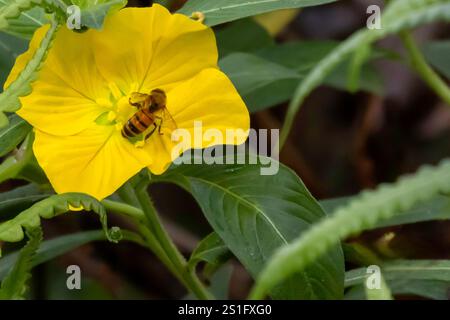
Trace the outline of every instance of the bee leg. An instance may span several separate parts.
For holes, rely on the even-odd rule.
[[[162,133],[161,131],[163,122],[163,118],[158,116],[155,116],[155,118],[159,120],[158,129],[159,136],[160,135],[164,135],[163,131]]]
[[[144,140],[146,140],[154,133],[158,126],[157,127],[156,123],[153,123],[153,127],[154,126],[152,130],[145,136]]]
[[[161,132],[162,126],[163,121],[164,121],[162,117],[158,116],[154,116],[156,120],[160,121],[159,122],[156,126],[158,127],[158,134],[161,136],[165,135],[164,134],[164,132]]]

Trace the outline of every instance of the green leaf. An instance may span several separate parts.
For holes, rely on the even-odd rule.
[[[366,286],[365,287],[366,296],[368,300],[393,300],[392,294],[390,289],[387,284],[383,276],[383,274],[380,274],[380,288],[370,288]]]
[[[235,85],[241,95],[245,96],[277,80],[293,79],[297,80],[300,79],[300,75],[296,72],[281,65],[273,63],[257,56],[245,53],[233,53],[221,60],[219,64],[221,68],[228,76]]]
[[[274,41],[267,31],[260,25],[252,19],[244,19],[230,24],[224,28],[217,30],[216,34],[216,38],[219,51],[219,56],[223,58],[229,54],[235,52],[241,52],[250,53],[269,46],[273,45]]]
[[[267,290],[294,273],[303,269],[322,255],[332,246],[336,245],[341,240],[349,236],[372,227],[381,221],[392,217],[411,208],[418,203],[426,201],[441,192],[450,192],[450,161],[446,160],[436,167],[425,166],[415,174],[403,177],[395,184],[385,184],[372,191],[366,191],[347,205],[339,209],[333,214],[316,225],[292,243],[278,250],[271,259],[260,276],[252,294],[253,299],[262,297]]]
[[[195,12],[202,12],[205,16],[205,24],[212,26],[263,13],[282,9],[297,8],[319,5],[333,2],[337,0],[248,0],[244,1],[240,0],[216,0],[212,1],[208,0],[189,0],[179,12],[190,16]]]
[[[9,25],[9,20],[16,18],[20,16],[22,12],[26,11],[36,5],[41,3],[41,0],[11,0],[7,1],[3,0],[0,0],[0,30],[6,29]]]
[[[3,89],[3,85],[14,63],[17,56],[25,51],[27,47],[28,43],[26,40],[17,38],[11,35],[1,32],[0,33],[0,93]]]
[[[226,264],[217,270],[217,271],[211,278],[210,285],[208,289],[213,295],[216,299],[220,300],[224,300],[228,299],[229,295],[229,289],[233,268],[232,264]]]
[[[255,112],[286,101],[292,96],[298,83],[317,63],[337,46],[339,42],[329,41],[302,41],[270,46],[255,51],[251,54],[236,53],[228,55],[219,62],[221,68],[230,78],[245,101],[250,111]],[[375,69],[367,62],[361,68],[359,80],[355,88],[379,94],[383,92],[383,81]],[[344,61],[324,80],[324,84],[343,90],[348,90],[346,85],[349,71],[349,61]],[[370,55],[369,60],[387,57],[392,58],[393,56],[384,50],[376,49]]]
[[[101,203],[88,195],[75,193],[65,193],[67,194],[54,195],[35,204],[31,207],[22,212],[14,218],[0,224],[0,240],[8,242],[16,242],[23,239],[23,228],[31,228],[39,226],[41,218],[48,219],[69,211],[73,208],[81,209],[88,211],[92,211],[98,214],[104,231],[109,240],[113,242],[119,242],[121,235],[117,227],[114,227],[108,230],[107,223],[107,218],[105,210]]]
[[[40,46],[36,51],[34,55],[20,73],[15,81],[12,82],[0,95],[0,111],[4,111],[13,112],[20,108],[20,104],[19,97],[29,94],[31,92],[31,88],[30,84],[35,80],[44,60],[45,60],[48,50],[51,44],[58,26],[56,22],[53,22],[49,30],[41,42]]]
[[[32,267],[36,266],[51,260],[75,249],[85,244],[95,241],[105,241],[107,238],[103,230],[95,230],[91,231],[85,231],[67,235],[65,235],[49,240],[44,241],[40,246],[35,255],[31,263]],[[19,252],[14,252],[0,259],[0,279],[1,281],[16,262],[19,256]],[[139,239],[138,235],[126,230],[122,230],[123,234],[123,239],[120,241],[130,241],[142,245],[142,241]]]
[[[356,50],[351,60],[347,82],[347,87],[349,91],[353,93],[357,91],[360,78],[361,71],[364,64],[367,60],[369,56],[371,51],[371,47],[369,45],[365,45]]]
[[[361,244],[357,242],[353,242],[351,243],[343,243],[342,245],[344,253],[345,261],[352,264],[359,266],[380,265],[382,261],[375,253],[368,248]]]
[[[103,25],[103,21],[107,14],[113,11],[118,10],[126,5],[127,0],[71,0],[71,3],[80,7],[81,11],[81,25],[91,28],[100,29]]]
[[[257,163],[259,164],[187,165],[177,166],[163,175],[153,177],[153,181],[163,181],[176,183],[192,194],[199,204],[210,224],[227,246],[255,278],[256,278],[275,251],[279,248],[288,244],[301,234],[308,230],[312,224],[324,217],[324,212],[305,187],[299,177],[288,168],[281,164],[277,174],[270,176],[261,174],[262,163],[267,163],[267,158],[252,156],[247,163]],[[304,271],[294,275],[272,292],[274,298],[306,299],[337,299],[342,297],[343,289],[343,255],[340,247],[337,243]],[[228,158],[220,159],[227,163]]]
[[[447,299],[447,291],[450,286],[450,260],[397,260],[395,261],[387,262],[380,266],[384,277],[389,286],[394,294],[412,294],[437,299]],[[350,287],[364,284],[368,275],[365,268],[360,268],[346,272],[345,279],[345,286]],[[354,299],[358,295],[354,293],[352,295]]]
[[[12,35],[26,39],[31,39],[32,36],[35,30],[41,26],[49,22],[45,15],[44,9],[40,7],[35,7],[28,10],[20,11],[20,15],[14,18],[9,18],[7,21],[7,25],[1,30]],[[8,0],[0,0],[0,12],[5,9],[1,9],[8,4]]]
[[[450,219],[450,197],[442,195],[437,195],[428,201],[419,204],[408,210],[397,213],[394,217],[377,222],[378,223],[368,228],[372,229],[421,222],[436,220],[446,220]],[[327,213],[331,214],[339,208],[348,204],[354,197],[347,197],[345,198],[341,198],[325,200],[321,201],[320,203]]]
[[[10,191],[0,193],[0,221],[4,221],[6,219],[10,219],[22,211],[28,208],[35,203],[51,195],[52,194],[51,190],[42,189],[37,186],[33,184],[28,185],[19,187]]]
[[[33,140],[34,138],[32,134],[29,134],[25,140],[14,154],[5,159],[0,165],[0,183],[5,181],[9,179],[17,177],[18,175],[26,165],[33,157],[32,146]]]
[[[450,40],[444,41],[437,41],[428,43],[423,47],[423,51],[426,58],[430,63],[434,67],[445,76],[450,79],[450,58],[449,60],[450,52]]]
[[[219,267],[227,261],[231,256],[231,254],[227,247],[217,233],[213,232],[206,237],[201,241],[193,252],[188,262],[188,266],[191,270],[195,270],[197,264],[202,261],[207,262],[210,267],[209,270],[209,275],[210,274]]]
[[[29,240],[20,252],[16,262],[14,266],[6,277],[2,282],[0,293],[0,299],[24,299],[24,295],[26,292],[27,287],[26,286],[27,282],[31,276],[30,272],[32,268],[33,259],[38,248],[42,240],[42,230],[39,225],[38,227],[27,229],[27,235]]]
[[[9,121],[10,125],[7,127],[0,129],[0,157],[4,156],[15,148],[21,142],[22,142],[31,130],[31,126],[28,123],[18,116],[14,114],[10,117]]]
[[[396,1],[391,1],[385,10],[382,17],[382,29],[376,30],[361,29],[360,31],[355,33],[319,62],[299,84],[290,103],[280,138],[280,144],[282,147],[291,130],[295,117],[306,97],[318,86],[323,83],[324,79],[343,61],[354,51],[363,46],[367,46],[388,35],[405,29],[409,29],[420,25],[434,21],[450,21],[450,3],[446,0],[398,0]]]
[[[380,267],[386,280],[386,281],[402,279],[405,280],[429,280],[448,281],[450,285],[450,260],[396,260],[394,261],[386,262]],[[359,268],[346,272],[345,278],[345,286],[347,287],[364,283],[368,275],[365,268]]]
[[[403,280],[400,279],[396,280],[392,280],[388,282],[389,287],[393,295],[413,295],[426,298],[440,300],[448,300],[448,291],[450,287],[449,282],[445,281],[421,280]],[[346,293],[345,298],[347,300],[362,300],[366,298],[365,287],[362,285],[358,285],[353,287]]]

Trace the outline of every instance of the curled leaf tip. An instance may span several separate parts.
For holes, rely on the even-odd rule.
[[[191,13],[191,19],[192,19],[201,23],[203,23],[205,20],[205,14],[202,12],[198,11]]]
[[[123,234],[120,228],[116,226],[112,227],[106,232],[107,239],[111,242],[116,243],[123,239]]]

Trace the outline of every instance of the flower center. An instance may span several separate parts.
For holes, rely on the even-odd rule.
[[[162,124],[165,119],[162,117],[166,109],[166,93],[160,89],[153,89],[150,94],[136,92],[137,86],[132,86],[129,95],[124,94],[114,83],[109,83],[110,93],[110,99],[98,99],[96,103],[108,109],[96,119],[96,123],[100,125],[114,125],[116,130],[120,131],[122,136],[138,147],[144,146],[148,138],[156,132],[162,135]],[[176,125],[171,117],[170,118],[174,129]]]

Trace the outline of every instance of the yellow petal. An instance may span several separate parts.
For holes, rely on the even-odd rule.
[[[156,131],[146,144],[143,149],[149,154],[154,155],[153,160],[148,166],[149,170],[154,174],[159,175],[163,173],[168,169],[172,162],[172,149],[175,144],[171,140],[170,136],[167,132],[163,135],[159,135]]]
[[[4,89],[6,89],[13,81],[17,79],[17,77],[26,65],[28,61],[32,58],[40,43],[49,29],[51,24],[46,24],[37,29],[34,34],[29,44],[29,49],[17,57],[14,65],[11,71],[4,84]]]
[[[121,185],[143,168],[151,163],[150,155],[141,149],[136,148],[119,134],[121,133],[112,126],[103,126],[93,125],[77,135],[71,136],[53,136],[37,130],[33,148],[34,152],[39,163],[45,172],[55,190],[59,193],[72,192],[79,192],[86,193],[100,200],[108,196],[118,189]]]
[[[184,82],[167,93],[167,108],[174,119],[179,129],[185,129],[189,132],[191,139],[187,144],[194,148],[203,148],[218,144],[208,139],[202,139],[204,133],[208,130],[213,130],[223,136],[223,144],[242,144],[246,140],[250,123],[249,114],[247,108],[231,82],[222,72],[216,69],[206,69],[188,81]],[[173,159],[171,155],[173,147],[181,141],[171,141],[171,132],[163,131],[164,135],[160,135],[155,132],[148,140],[145,149],[151,154],[157,155],[149,167],[150,171],[155,174],[161,174],[167,169]],[[193,124],[197,121],[201,121],[203,131],[200,134],[199,144],[195,140],[195,128]],[[231,142],[226,141],[226,130],[240,130],[241,134],[234,136]],[[187,146],[181,149],[186,150]]]
[[[90,38],[91,31],[84,33],[75,33],[62,26],[57,33],[53,45],[41,70],[38,78],[32,85],[32,93],[20,99],[22,106],[17,113],[39,130],[52,134],[61,135],[69,135],[77,133],[85,129],[105,110],[105,106],[100,106],[95,102],[101,99],[109,99],[110,92],[108,86],[96,67],[94,55],[91,49]],[[6,84],[7,85],[17,77],[35,51],[49,26],[43,26],[35,32],[28,51],[18,57]]]
[[[167,107],[177,124],[178,128],[184,128],[192,131],[193,135],[194,125],[194,121],[201,121],[203,130],[216,129],[225,134],[226,130],[237,130],[248,131],[250,124],[249,113],[247,107],[231,82],[221,71],[214,69],[206,69],[190,80],[185,82],[174,89],[168,92]],[[246,135],[235,143],[240,144],[245,141]],[[203,141],[202,148],[209,146],[208,141]]]
[[[180,81],[190,78],[205,68],[216,67],[218,56],[214,32],[209,28],[180,14],[171,14],[165,7],[155,4],[150,8],[127,8],[107,17],[102,31],[94,31],[93,38],[98,66],[105,77],[115,82],[125,92],[129,93],[131,90],[130,86],[134,83],[138,84],[138,91],[146,92],[163,85],[172,85]]]

